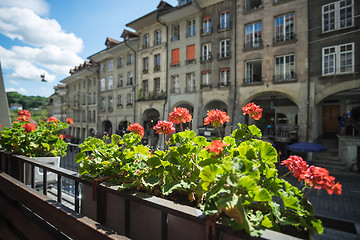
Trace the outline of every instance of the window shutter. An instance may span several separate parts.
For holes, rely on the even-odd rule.
[[[172,52],[172,65],[178,65],[179,63],[179,49],[173,49]]]
[[[186,60],[191,60],[195,59],[195,45],[190,45],[188,46],[187,47],[187,51]]]

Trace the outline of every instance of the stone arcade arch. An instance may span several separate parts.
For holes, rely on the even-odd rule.
[[[113,132],[112,133],[113,129],[112,124],[109,120],[106,120],[102,122],[102,136],[107,134],[111,135]]]
[[[142,124],[144,128],[144,141],[147,141],[147,143],[150,147],[151,148],[156,148],[158,144],[159,135],[155,133],[155,129],[154,131],[153,128],[157,123],[160,119],[160,115],[159,111],[153,108],[152,108],[144,111],[143,116],[143,124]]]
[[[187,123],[183,124],[183,128],[184,130],[188,128],[189,129],[193,129],[194,113],[194,109],[193,105],[187,102],[177,102],[170,110],[170,112],[172,112],[174,108],[180,107],[188,109],[190,114],[192,115],[193,120],[189,123]],[[180,127],[180,125],[176,125],[175,127],[177,132],[181,130]]]

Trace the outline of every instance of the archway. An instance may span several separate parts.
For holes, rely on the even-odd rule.
[[[123,121],[119,123],[118,127],[117,134],[122,136],[124,134],[128,131],[128,126],[131,124],[127,121]]]
[[[103,121],[102,125],[103,135],[109,134],[110,136],[112,133],[112,123],[110,121],[106,120],[104,121]]]
[[[94,129],[92,128],[90,128],[88,132],[88,136],[93,137],[95,137],[96,133]]]
[[[144,136],[143,140],[145,144],[146,143],[153,149],[157,147],[159,136],[153,129],[153,128],[157,123],[160,119],[160,114],[158,110],[152,108],[144,111],[143,115],[144,123],[143,121],[144,132]]]

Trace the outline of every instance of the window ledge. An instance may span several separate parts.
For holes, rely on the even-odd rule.
[[[243,87],[252,86],[259,86],[264,85],[264,82],[256,82],[252,83],[243,83],[242,85]]]
[[[245,15],[254,13],[260,11],[264,9],[264,8],[262,5],[258,7],[253,9],[244,9],[243,14]]]
[[[264,48],[263,44],[262,46],[256,47],[251,47],[245,48],[244,47],[243,52],[248,52],[253,51],[260,50]]]
[[[332,30],[324,32],[321,28],[321,33],[319,35],[320,37],[324,37],[328,36],[335,35],[347,32],[349,31],[358,29],[359,28],[354,25],[352,26],[346,27]]]
[[[296,37],[294,40],[283,41],[279,41],[275,43],[273,43],[273,47],[284,46],[284,45],[293,44],[297,42],[297,41]]]
[[[333,79],[345,77],[359,75],[359,72],[349,72],[345,73],[341,73],[329,75],[325,75],[319,76],[319,79]]]
[[[297,79],[291,79],[289,80],[284,80],[272,81],[274,85],[275,84],[282,84],[293,83],[297,82]]]
[[[283,4],[294,1],[295,0],[280,0],[277,2],[273,1],[272,5],[273,3],[273,6],[277,6]]]

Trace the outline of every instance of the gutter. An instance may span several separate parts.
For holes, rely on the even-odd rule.
[[[234,7],[235,11],[234,16],[234,27],[235,25],[234,34],[234,38],[235,44],[234,49],[235,47],[234,66],[234,72],[235,70],[234,77],[235,81],[234,82],[234,102],[232,112],[231,133],[232,132],[234,127],[234,123],[236,108],[238,103],[237,98],[237,72],[236,68],[237,60],[237,53],[236,55],[237,47],[237,27],[236,29],[237,23],[237,0],[235,0],[234,3],[235,6]]]
[[[166,105],[170,103],[168,100],[168,53],[169,55],[168,42],[169,38],[168,33],[168,27],[164,22],[160,21],[159,16],[159,14],[157,14],[157,18],[156,18],[159,23],[166,27],[166,44],[165,42],[166,50],[166,78],[165,76],[166,84],[166,89],[165,94],[166,92],[166,98],[165,98],[163,114],[163,119],[166,119],[166,113],[165,115],[166,109]],[[170,108],[170,107],[171,106],[167,107]]]
[[[310,111],[310,66],[309,62],[310,54],[310,43],[309,45],[310,39],[310,34],[308,30],[308,32],[308,68],[307,91],[307,110],[306,129],[305,142],[308,142],[309,140],[309,133]],[[309,18],[310,14],[310,0],[307,1],[308,17],[308,29],[310,29],[310,22]]]
[[[134,52],[134,84],[133,88],[134,92],[133,104],[134,108],[134,122],[136,122],[136,100],[135,102],[136,94],[137,77],[137,58],[136,51],[131,47],[127,44],[127,41],[124,37],[124,44],[130,49]]]

